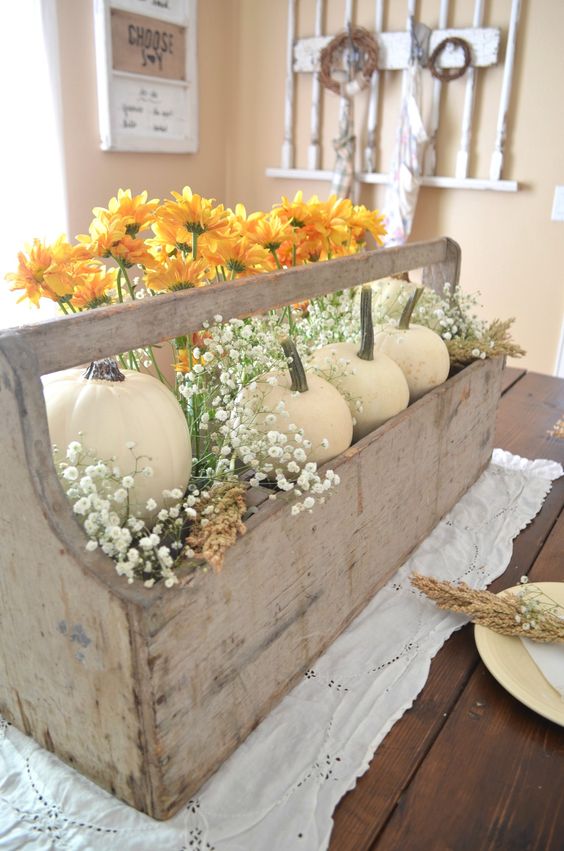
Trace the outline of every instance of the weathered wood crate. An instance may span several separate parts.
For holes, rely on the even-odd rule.
[[[459,250],[451,240],[443,239],[348,258],[64,318],[0,334],[0,530],[0,713],[75,768],[138,809],[162,820],[172,815],[262,719],[476,479],[490,458],[502,365],[500,360],[476,362],[345,452],[331,464],[341,475],[341,486],[327,504],[293,518],[285,505],[265,501],[248,523],[248,533],[229,551],[222,574],[188,574],[174,590],[127,585],[104,554],[85,552],[85,538],[63,494],[53,466],[40,375],[196,329],[220,312],[224,319],[420,267],[435,285],[458,279]]]

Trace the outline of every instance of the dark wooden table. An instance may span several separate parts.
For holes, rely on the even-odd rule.
[[[335,810],[331,851],[485,851],[493,848],[502,851],[562,851],[564,847],[564,728],[537,715],[506,692],[483,666],[475,646],[472,626],[467,626],[453,635],[434,659],[427,684],[413,706],[393,728],[379,748],[368,771]],[[527,458],[550,458],[564,463],[564,441],[548,433],[564,413],[564,380],[514,369],[505,370],[504,389],[498,414],[495,445]],[[505,573],[489,587],[495,592],[516,584],[524,573],[535,581],[564,580],[564,477],[555,483],[538,516],[514,541],[513,557]]]

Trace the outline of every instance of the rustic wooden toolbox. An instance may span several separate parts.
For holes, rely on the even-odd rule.
[[[247,533],[228,553],[222,574],[188,573],[174,589],[128,585],[101,552],[86,553],[84,536],[61,489],[53,466],[40,375],[194,330],[220,312],[225,319],[420,267],[433,286],[458,277],[459,249],[451,239],[443,238],[147,300],[99,310],[0,333],[0,443],[2,471],[0,481],[0,711],[7,719],[78,770],[131,805],[161,820],[174,814],[273,707],[477,478],[490,459],[502,369],[501,359],[475,362],[355,445],[330,464],[342,478],[336,493],[325,505],[293,518],[286,505],[265,500],[247,524]]]

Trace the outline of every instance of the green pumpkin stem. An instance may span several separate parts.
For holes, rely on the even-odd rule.
[[[105,380],[115,382],[120,382],[125,380],[125,376],[120,370],[117,362],[115,358],[111,357],[93,361],[83,374],[83,378],[91,380]]]
[[[291,391],[305,392],[309,390],[305,370],[303,364],[296,347],[295,343],[292,338],[286,337],[280,342],[283,349],[291,379]]]
[[[424,287],[418,287],[408,300],[403,310],[398,326],[399,329],[404,330],[408,330],[413,312],[420,298],[424,291]]]
[[[362,287],[361,294],[360,314],[361,330],[361,339],[360,348],[357,354],[360,359],[370,361],[374,360],[374,333],[372,313],[372,288],[369,283]]]

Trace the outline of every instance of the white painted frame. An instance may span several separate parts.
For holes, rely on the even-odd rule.
[[[477,77],[480,70],[495,65],[500,61],[501,33],[499,29],[482,26],[484,0],[474,0],[473,26],[461,29],[448,28],[449,0],[440,0],[438,28],[429,33],[429,53],[445,38],[456,36],[463,38],[471,46],[472,60],[467,73],[459,147],[454,175],[436,175],[435,143],[440,124],[440,99],[442,83],[434,80],[430,126],[430,140],[426,153],[422,186],[515,192],[520,188],[517,181],[502,178],[507,132],[507,116],[512,83],[518,24],[521,10],[521,0],[512,0],[505,48],[502,92],[500,96],[495,144],[488,177],[473,177],[468,175],[469,151],[473,128],[474,97]],[[266,168],[267,177],[332,182],[333,170],[320,168],[322,156],[320,140],[320,98],[318,74],[320,53],[333,37],[322,33],[321,21],[324,13],[326,0],[317,0],[315,35],[298,38],[296,32],[297,0],[288,0],[288,16],[285,115],[285,139],[281,167]],[[401,71],[408,66],[411,49],[410,30],[394,32],[382,32],[385,0],[375,0],[373,33],[379,45],[378,66],[372,77],[362,169],[355,173],[355,182],[362,184],[390,184],[389,173],[376,170],[378,133],[377,116],[381,73],[387,71]],[[308,150],[308,167],[297,167],[295,160],[294,92],[296,74],[310,74],[312,78],[312,111],[310,144]],[[462,51],[449,47],[441,56],[438,65],[443,68],[459,68],[463,60]],[[351,19],[353,4],[346,0],[345,24]],[[408,16],[415,14],[415,0],[407,0]]]
[[[196,153],[199,145],[197,58],[197,0],[176,0],[177,10],[170,10],[141,6],[138,0],[93,0],[96,53],[98,100],[98,112],[101,148],[106,151],[169,153]],[[127,11],[187,27],[185,81],[180,81],[115,70],[113,66],[110,21],[111,8]],[[126,132],[120,132],[117,126],[117,104],[116,85],[121,81],[130,81],[156,88],[165,94],[179,94],[181,114],[185,121],[185,133],[171,137],[157,137],[146,134],[132,135]]]

